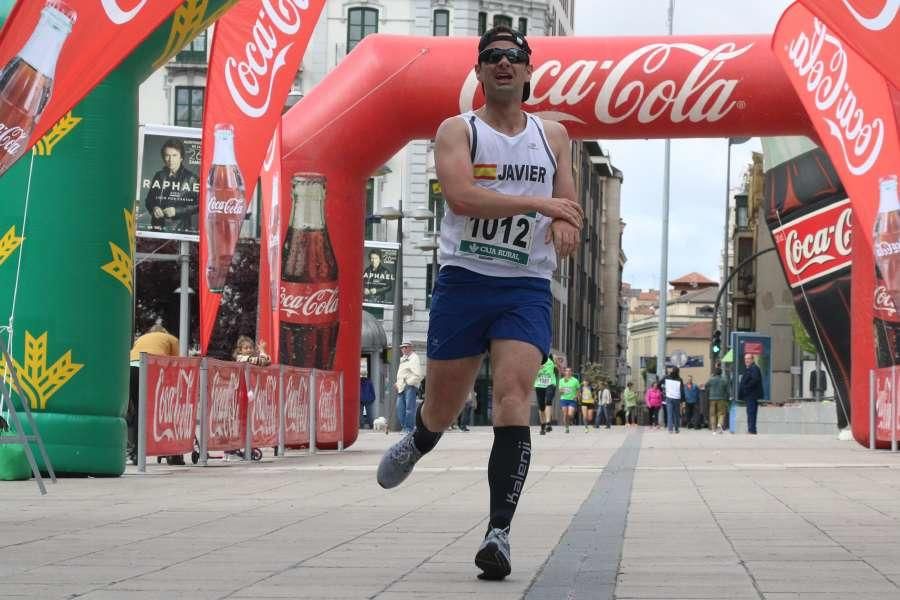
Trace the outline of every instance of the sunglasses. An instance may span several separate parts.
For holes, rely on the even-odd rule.
[[[490,48],[479,53],[478,57],[479,63],[498,64],[505,56],[510,64],[527,64],[530,56],[523,50],[519,48]]]

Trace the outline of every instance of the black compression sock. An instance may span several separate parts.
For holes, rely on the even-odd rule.
[[[524,426],[508,426],[506,427],[494,427],[494,440],[488,467],[488,476],[490,491],[490,528],[506,528],[510,525],[528,473],[531,455],[530,427]]]
[[[416,415],[416,426],[413,435],[413,440],[416,447],[422,454],[425,454],[433,449],[441,437],[443,432],[431,432],[425,426],[421,417],[422,405],[417,406]]]

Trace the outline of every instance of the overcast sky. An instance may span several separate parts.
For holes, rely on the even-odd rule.
[[[718,282],[723,236],[727,140],[721,139],[672,140],[668,281],[695,270]],[[660,140],[600,141],[602,147],[610,152],[613,164],[623,171],[622,214],[626,223],[623,245],[627,258],[623,279],[638,288],[658,288],[660,279],[661,219],[663,186],[664,142]],[[793,0],[675,0],[674,34],[772,33],[779,17]],[[575,0],[575,35],[665,35],[668,0]],[[755,138],[745,144],[732,146],[732,187],[749,162],[753,151],[760,151],[759,139]]]

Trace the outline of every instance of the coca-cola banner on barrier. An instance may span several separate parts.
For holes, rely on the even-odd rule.
[[[230,450],[244,447],[246,435],[247,413],[247,391],[244,373],[245,365],[211,359],[205,359],[207,362],[208,450]]]
[[[896,396],[899,392],[898,388],[900,373],[896,366],[874,369],[875,420],[876,437],[881,440],[890,441],[892,436],[892,430],[896,431],[896,439],[900,440],[900,410],[896,410],[899,400]]]
[[[279,126],[275,131],[264,161],[260,175],[261,203],[261,223],[260,258],[257,315],[257,341],[260,346],[264,345],[273,363],[279,363],[278,340],[278,317],[280,300],[281,230],[280,188],[281,184],[281,143]]]
[[[275,446],[278,442],[279,396],[279,380],[280,370],[278,366],[263,367],[249,366],[247,370],[248,407],[251,431],[251,439],[253,447],[268,447]]]
[[[6,21],[0,41],[0,176],[116,66],[180,4],[183,0],[156,0],[152,2],[128,0],[19,0]]]
[[[275,4],[269,0],[240,0],[218,21],[215,29],[208,73],[203,127],[204,139],[211,141],[203,153],[201,171],[205,184],[201,186],[200,253],[200,332],[201,352],[206,353],[247,204],[247,193],[252,190],[289,91],[325,0],[283,0]]]
[[[851,286],[851,354],[853,358],[851,380],[853,413],[858,417],[851,420],[854,437],[863,444],[869,441],[868,413],[869,370],[876,366],[876,329],[873,297],[877,279],[881,279],[896,304],[900,286],[900,268],[895,267],[894,247],[900,247],[900,228],[892,224],[900,210],[897,200],[896,185],[900,151],[891,85],[864,59],[845,43],[839,32],[832,31],[801,4],[794,4],[783,15],[773,36],[772,47],[809,114],[813,125],[851,199],[854,228],[863,234],[853,236],[853,272]],[[880,253],[876,272],[875,251]]]
[[[342,441],[343,428],[342,423],[341,373],[334,371],[314,370],[314,383],[316,391],[316,444],[332,444]]]
[[[839,32],[842,38],[896,87],[900,87],[900,3],[896,0],[800,0],[809,10],[833,30]]]
[[[200,359],[170,357],[146,355],[146,454],[150,456],[159,455],[174,455],[192,452],[200,388]]]
[[[296,447],[308,446],[310,440],[309,421],[309,413],[312,370],[284,366],[282,367],[285,421],[285,446]]]

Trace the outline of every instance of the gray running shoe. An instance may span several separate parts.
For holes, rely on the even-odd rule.
[[[380,461],[377,472],[377,481],[382,488],[389,489],[398,486],[409,476],[418,460],[422,457],[422,453],[415,446],[412,432],[406,434],[403,438],[387,450]]]
[[[491,529],[481,544],[475,556],[475,565],[483,571],[478,577],[487,580],[502,580],[511,573],[511,563],[509,539],[509,527],[503,529],[497,528]]]

